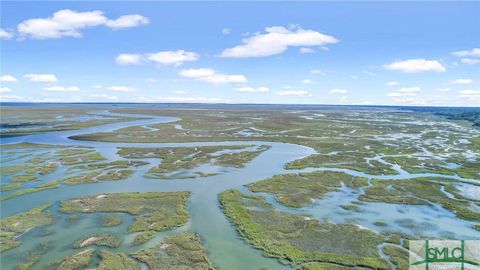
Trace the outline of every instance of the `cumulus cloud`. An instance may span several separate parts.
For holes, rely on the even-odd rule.
[[[50,87],[44,87],[43,89],[47,91],[58,92],[78,92],[80,89],[78,87],[74,86],[67,87],[59,86],[52,86]]]
[[[229,75],[217,73],[214,69],[208,68],[200,68],[198,69],[184,69],[179,72],[179,76],[186,78],[190,78],[199,80],[207,82],[213,84],[240,83],[245,83],[248,81],[244,75]]]
[[[150,83],[156,83],[158,80],[154,78],[147,78],[146,81]]]
[[[199,55],[193,52],[190,52],[182,50],[179,50],[175,51],[163,51],[155,53],[152,53],[146,54],[146,58],[151,61],[157,63],[164,65],[173,65],[177,66],[182,64],[183,62],[192,61],[196,61],[199,57]]]
[[[0,93],[9,93],[13,91],[9,88],[7,87],[6,87],[0,87]]]
[[[467,89],[469,90],[464,90],[460,91],[460,93],[459,98],[470,102],[475,102],[478,104],[479,101],[480,103],[480,90],[479,90]]]
[[[316,69],[312,69],[314,70],[310,70],[310,74],[319,75],[325,75],[325,74],[322,70]]]
[[[57,77],[53,74],[27,74],[23,76],[23,77],[31,81],[36,82],[46,82],[44,83],[58,82],[58,81]]]
[[[452,90],[449,88],[439,88],[437,89],[436,90],[436,91],[441,92],[449,92]]]
[[[348,96],[342,96],[339,100],[340,103],[346,103],[350,102],[350,98],[349,100]]]
[[[136,91],[136,89],[131,87],[125,86],[110,86],[106,88],[108,90],[118,92],[132,92]]]
[[[468,58],[462,58],[460,61],[465,64],[469,64],[472,65],[480,63],[480,59]]]
[[[222,30],[222,34],[225,35],[229,35],[230,34],[232,30],[229,28],[223,28]]]
[[[329,92],[329,94],[344,94],[348,92],[349,91],[345,89],[341,89],[335,88],[336,89],[331,89]]]
[[[299,52],[303,54],[313,53],[316,51],[311,48],[305,47],[303,47],[299,49]]]
[[[172,103],[222,103],[227,102],[227,100],[219,98],[197,97],[138,97],[133,99],[134,102],[151,102]]]
[[[386,95],[389,97],[398,97],[413,96],[417,95],[420,92],[421,88],[417,86],[413,87],[405,87],[400,89],[395,92],[391,92]]]
[[[16,78],[10,75],[4,75],[0,76],[0,82],[8,82],[13,83],[19,81]]]
[[[469,84],[473,82],[473,80],[471,79],[457,79],[452,81],[449,83],[456,84]]]
[[[115,30],[119,29],[135,27],[141,25],[147,24],[149,23],[149,19],[143,16],[136,14],[132,14],[134,15],[127,15],[121,16],[118,18],[114,20],[108,20],[105,24],[106,26],[111,28]]]
[[[480,57],[480,48],[474,48],[470,50],[466,50],[458,51],[451,53],[455,56],[460,57]]]
[[[301,90],[283,90],[285,91],[281,91],[277,92],[277,95],[284,96],[288,96],[305,97],[309,97],[313,96],[307,91]]]
[[[315,84],[315,82],[309,79],[305,79],[300,81],[302,82],[300,83],[307,84]]]
[[[121,54],[117,56],[115,60],[117,64],[122,65],[137,65],[142,63],[143,61],[144,63],[144,58],[142,55],[138,54]]]
[[[403,60],[390,63],[386,64],[383,66],[385,69],[404,72],[407,73],[419,73],[432,71],[433,72],[446,72],[446,67],[436,60],[416,59],[409,59],[407,60]]]
[[[331,36],[326,35],[314,30],[308,30],[297,27],[286,28],[281,26],[265,27],[265,33],[257,33],[242,40],[242,44],[231,48],[225,49],[220,56],[223,57],[239,58],[246,57],[263,57],[280,54],[286,51],[290,47],[299,47],[318,46],[336,43],[339,41]]]
[[[115,60],[117,64],[124,65],[137,65],[146,62],[151,62],[160,64],[165,65],[171,65],[178,66],[188,61],[194,61],[198,60],[199,56],[197,53],[180,50],[175,51],[162,51],[154,53],[138,54],[131,54],[127,53],[118,55]]]
[[[187,93],[187,92],[183,90],[176,90],[172,92],[175,94],[182,95],[188,94]]]
[[[248,92],[252,93],[259,92],[268,92],[269,90],[269,88],[264,86],[262,86],[257,88],[251,87],[238,87],[234,89],[235,91],[240,92]]]
[[[389,86],[394,86],[398,85],[398,82],[396,81],[392,81],[388,82],[384,85]]]
[[[150,102],[173,103],[223,103],[229,101],[220,98],[200,97],[151,97],[153,96],[145,97],[140,96],[126,97],[121,97],[113,96],[105,94],[92,94],[88,96],[72,96],[59,98],[55,97],[38,98],[17,96],[11,95],[0,95],[0,101],[33,102],[102,102],[130,102],[141,103]]]
[[[480,94],[480,90],[476,90],[468,89],[469,90],[464,90],[460,91],[460,94],[465,95],[467,95]]]
[[[3,39],[7,40],[12,38],[13,37],[13,33],[4,29],[0,28],[0,39]]]
[[[21,37],[28,37],[36,39],[57,39],[63,37],[82,37],[82,29],[103,25],[116,30],[124,28],[134,27],[139,25],[148,23],[148,18],[142,16],[137,14],[122,16],[115,20],[111,20],[104,16],[103,12],[98,10],[83,12],[79,12],[68,9],[64,9],[56,12],[51,16],[46,18],[38,18],[26,20],[17,25],[17,30]]]
[[[374,76],[377,75],[373,72],[367,70],[363,70],[362,73],[370,76]]]

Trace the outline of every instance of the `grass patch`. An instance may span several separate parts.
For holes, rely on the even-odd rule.
[[[18,183],[14,184],[10,184],[6,185],[4,184],[0,186],[0,191],[4,192],[5,191],[10,191],[15,190],[21,188],[22,184]]]
[[[327,222],[321,222],[317,220],[289,213],[269,209],[257,210],[251,210],[245,205],[252,205],[251,196],[246,196],[237,190],[229,190],[220,194],[220,202],[227,216],[236,226],[238,231],[248,242],[264,251],[267,256],[272,256],[289,262],[295,266],[305,263],[319,262],[336,264],[351,267],[365,267],[375,269],[389,269],[387,262],[381,259],[376,247],[385,240],[384,236],[351,224],[335,224]],[[264,201],[259,207],[266,203]]]
[[[122,222],[122,220],[120,216],[115,214],[110,214],[102,216],[101,222],[102,226],[107,227],[112,227],[120,225]]]
[[[126,254],[118,252],[111,252],[104,250],[99,252],[100,262],[97,269],[100,270],[139,270],[141,269],[138,263],[134,260],[128,257]]]
[[[192,170],[201,165],[208,164],[219,166],[239,168],[243,167],[247,163],[269,148],[268,146],[263,146],[255,147],[247,145],[238,145],[236,146],[213,146],[191,147],[176,147],[154,148],[120,148],[118,154],[125,158],[157,158],[162,160],[161,164],[152,168],[148,172],[150,177],[166,179],[170,178],[170,175],[176,173],[186,170]],[[200,171],[194,172],[195,177],[202,177],[206,175]],[[185,176],[190,178],[193,176]]]
[[[91,196],[81,197],[77,199],[61,201],[60,211],[67,213],[72,213],[79,212],[83,213],[106,212],[124,212],[135,216],[135,220],[132,225],[128,228],[128,232],[139,232],[144,234],[148,234],[151,238],[144,238],[142,243],[150,240],[156,232],[170,229],[184,224],[188,218],[188,213],[186,209],[186,203],[190,193],[188,192],[147,192],[145,193],[132,192],[128,193],[116,193],[102,194],[95,196]]]
[[[480,221],[480,213],[470,210],[470,200],[461,196],[459,191],[454,186],[455,182],[447,179],[435,178],[430,178],[424,177],[405,180],[393,181],[372,179],[372,186],[365,188],[365,194],[359,197],[360,201],[381,202],[414,205],[430,205],[434,203],[438,204],[456,214],[459,218],[476,221]],[[440,190],[443,185],[446,190],[451,190],[455,192],[456,198],[450,198]],[[439,180],[443,180],[443,183],[439,183]]]
[[[121,241],[117,239],[113,234],[108,233],[106,234],[99,234],[84,238],[79,240],[74,243],[74,248],[82,248],[93,245],[100,246],[104,246],[114,248],[119,246]]]
[[[39,180],[35,175],[16,175],[10,179],[10,182],[28,182],[30,181]]]
[[[58,270],[68,270],[83,269],[89,266],[93,258],[93,254],[95,253],[95,250],[90,248],[79,252],[69,256],[63,259],[63,260],[59,265],[57,269]]]
[[[285,206],[298,208],[312,204],[314,199],[322,198],[327,192],[336,191],[344,184],[348,187],[358,189],[359,187],[366,186],[368,182],[367,178],[357,177],[352,176],[339,172],[314,172],[312,173],[288,174],[276,175],[271,178],[247,185],[250,190],[254,192],[264,192],[276,195],[276,200]]]
[[[391,246],[389,245],[385,245],[383,249],[385,254],[389,256],[392,262],[397,268],[398,269],[409,269],[409,255],[407,251],[398,247]]]
[[[19,246],[22,242],[17,238],[21,235],[35,228],[54,223],[55,219],[53,215],[46,210],[51,206],[49,205],[44,205],[36,208],[1,219],[0,236],[0,251],[2,252]]]
[[[203,247],[199,236],[191,232],[177,234],[166,238],[162,243],[154,247],[140,251],[132,255],[134,258],[147,264],[150,269],[162,270],[177,269],[196,269],[200,270],[203,269],[208,270],[213,268],[209,260]]]

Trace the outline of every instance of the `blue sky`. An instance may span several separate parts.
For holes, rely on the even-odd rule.
[[[480,106],[480,2],[266,2],[140,2],[17,2],[1,1],[1,101],[102,102],[195,102],[337,104],[434,105]]]

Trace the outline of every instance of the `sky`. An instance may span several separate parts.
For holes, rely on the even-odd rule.
[[[157,102],[323,104],[466,106],[480,106],[480,2],[222,2],[93,2],[83,1],[55,2],[1,1],[0,60],[0,101],[7,102]]]

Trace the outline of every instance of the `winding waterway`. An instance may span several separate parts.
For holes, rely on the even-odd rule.
[[[9,144],[27,142],[60,145],[92,146],[109,160],[124,159],[116,154],[119,147],[179,147],[215,145],[268,145],[272,147],[240,169],[234,169],[218,175],[193,179],[179,179],[165,180],[147,179],[142,176],[153,164],[136,168],[136,172],[126,180],[73,186],[63,185],[59,188],[47,190],[18,197],[2,202],[1,212],[3,217],[27,210],[33,207],[54,202],[54,210],[58,211],[58,201],[85,195],[92,195],[109,192],[192,191],[188,206],[191,218],[186,225],[166,232],[159,233],[156,238],[143,246],[152,246],[166,236],[180,231],[193,230],[201,236],[209,257],[217,269],[288,269],[289,267],[279,263],[276,259],[264,257],[261,251],[253,248],[240,238],[235,229],[223,213],[218,201],[218,193],[228,189],[235,188],[244,190],[243,185],[283,173],[300,172],[296,170],[284,170],[284,164],[316,153],[312,148],[286,143],[250,141],[219,142],[165,143],[119,143],[71,140],[70,136],[99,132],[108,132],[127,127],[140,126],[177,121],[177,118],[113,113],[106,111],[96,111],[91,114],[108,116],[137,117],[141,119],[69,131],[52,132],[18,137],[2,138],[1,144]],[[290,211],[336,222],[346,222],[353,221],[365,227],[378,231],[382,229],[372,225],[372,219],[380,215],[391,229],[412,233],[402,227],[397,220],[410,218],[419,221],[424,228],[429,224],[437,224],[437,228],[429,230],[427,235],[439,237],[456,232],[461,237],[478,238],[478,232],[472,229],[470,222],[458,219],[451,213],[440,207],[415,206],[403,206],[378,203],[370,203],[362,205],[364,212],[350,213],[341,209],[340,205],[348,204],[359,196],[359,192],[344,187],[340,191],[327,194],[325,198],[317,201],[311,206],[298,209],[287,208],[275,202],[274,198],[265,194],[268,200],[281,210]],[[36,231],[26,233],[19,239],[25,239],[21,246],[2,254],[2,269],[14,269],[20,258],[16,255],[29,250],[45,240],[50,240],[54,245],[34,268],[43,270],[51,261],[57,261],[71,253],[70,244],[80,238],[104,231],[124,234],[129,223],[130,215],[122,215],[124,222],[120,226],[113,228],[99,228],[92,217],[100,214],[89,214],[88,218],[80,214],[80,220],[74,223],[70,222],[65,214],[52,228],[56,233],[43,237],[31,237]],[[389,179],[405,179],[421,176],[445,176],[433,174],[409,174],[403,171],[398,175],[374,176],[351,170],[336,168],[311,168],[299,171],[304,172],[322,170],[341,171],[351,175]],[[128,243],[133,239],[130,234],[119,249],[128,252],[136,251]],[[462,179],[457,176],[450,177],[465,181],[478,181],[471,179]],[[57,171],[52,177],[60,176]],[[443,226],[438,223],[439,218]]]

